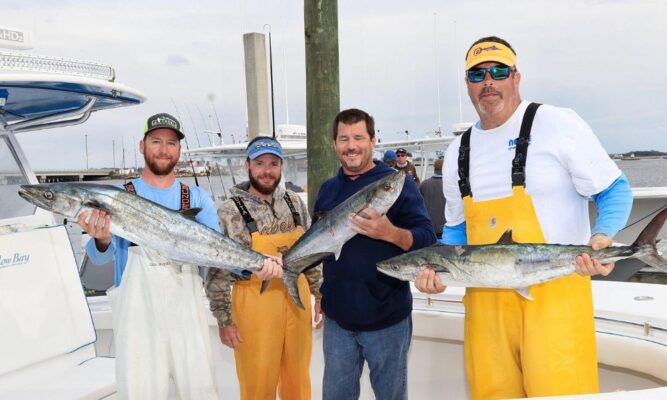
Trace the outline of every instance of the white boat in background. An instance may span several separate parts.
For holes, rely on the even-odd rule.
[[[109,399],[116,398],[113,353],[112,313],[106,296],[85,298],[72,248],[82,244],[70,242],[66,230],[53,215],[20,199],[17,194],[19,185],[38,182],[15,136],[26,131],[82,123],[95,111],[141,103],[144,99],[143,94],[114,82],[113,68],[95,64],[28,56],[2,53],[0,59],[0,173],[0,307],[0,399]],[[667,285],[614,282],[594,282],[595,313],[602,394],[574,397],[590,399],[667,399]],[[463,288],[450,288],[439,296],[427,296],[414,291],[414,332],[409,358],[409,397],[413,399],[460,399],[468,397],[463,364]],[[210,325],[220,398],[238,398],[233,352],[219,343],[215,322],[211,316]],[[667,203],[667,187],[635,190],[635,204],[631,221],[638,220]],[[323,364],[321,331],[315,331],[312,370],[313,399],[320,399]],[[377,149],[412,146],[425,152],[432,146],[442,151],[449,138],[416,139],[413,143],[400,142],[382,143]],[[630,242],[646,223],[648,218],[623,231],[623,241]],[[363,378],[362,399],[373,398],[366,371]],[[80,70],[105,71],[82,76]],[[235,151],[244,154],[245,145],[240,143]],[[68,66],[45,68],[50,63]],[[286,152],[292,151],[283,139]],[[202,294],[202,307],[208,306]],[[39,72],[30,69],[37,63]]]

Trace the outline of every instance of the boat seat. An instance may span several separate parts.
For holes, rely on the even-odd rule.
[[[0,399],[101,399],[111,396],[116,392],[115,377],[115,362],[113,358],[96,357],[94,346],[96,335],[88,305],[78,274],[78,269],[65,226],[56,226],[0,235],[0,355]]]

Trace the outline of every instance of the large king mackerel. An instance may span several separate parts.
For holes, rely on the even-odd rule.
[[[230,270],[237,274],[246,275],[262,268],[264,256],[240,244],[212,229],[194,220],[194,216],[201,210],[196,208],[179,212],[170,209],[114,186],[95,184],[73,183],[53,183],[55,184],[22,185],[19,195],[26,200],[44,209],[75,219],[83,212],[89,212],[95,209],[106,211],[111,217],[111,233],[124,238],[136,244],[156,251],[169,259],[184,263]],[[286,285],[294,284],[290,291],[300,305],[296,283],[284,281]]]
[[[576,245],[536,244],[517,244],[511,242],[511,231],[506,232],[497,244],[488,245],[455,246],[438,244],[407,253],[381,262],[377,264],[378,270],[400,280],[413,281],[424,268],[433,268],[445,285],[473,287],[505,288],[514,289],[527,299],[531,299],[528,289],[533,285],[575,273],[575,256],[585,253],[604,264],[628,258],[636,258],[649,265],[667,271],[667,261],[661,255],[656,247],[656,237],[662,228],[667,218],[667,209],[663,209],[644,229],[631,246],[617,245],[595,251],[590,246]]]
[[[401,193],[405,180],[405,174],[401,172],[394,172],[384,177],[371,183],[341,203],[315,222],[310,228],[288,251],[282,259],[286,270],[284,280],[296,280],[300,272],[320,262],[325,258],[333,255],[338,258],[344,244],[357,234],[352,229],[351,215],[360,213],[367,208],[373,209],[380,214],[386,214]]]

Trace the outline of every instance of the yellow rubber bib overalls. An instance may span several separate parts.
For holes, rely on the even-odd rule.
[[[297,282],[301,300],[305,307],[305,311],[298,308],[288,293],[281,279],[272,279],[264,292],[260,295],[261,281],[253,274],[250,280],[244,281],[239,280],[234,283],[232,295],[232,318],[238,329],[243,341],[235,352],[235,358],[242,399],[254,400],[275,399],[277,386],[281,399],[309,400],[311,395],[309,370],[312,348],[311,301],[309,287],[305,276],[301,274]],[[285,200],[290,208],[297,228],[287,233],[262,235],[258,232],[250,215],[239,198],[233,198],[251,233],[252,249],[262,254],[275,255],[291,247],[303,233],[298,214],[286,193]]]
[[[526,300],[513,290],[497,289],[468,288],[463,301],[465,306],[464,349],[467,375],[472,399],[495,399],[590,393],[598,392],[598,377],[596,347],[590,278],[575,275],[533,286],[530,291],[534,301]],[[463,199],[468,245],[495,244],[507,229],[512,229],[512,240],[518,243],[541,243],[545,242],[530,196],[525,191],[525,164],[532,123],[538,104],[533,103],[526,109],[512,167],[512,196],[482,201],[473,201],[469,180],[470,129],[462,138],[459,154],[459,185]]]

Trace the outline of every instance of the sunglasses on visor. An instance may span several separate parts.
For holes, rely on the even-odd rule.
[[[493,80],[503,80],[509,77],[511,72],[513,71],[513,68],[507,66],[501,65],[497,65],[487,68],[472,68],[467,71],[467,77],[468,81],[474,83],[478,83],[484,81],[487,71]]]

